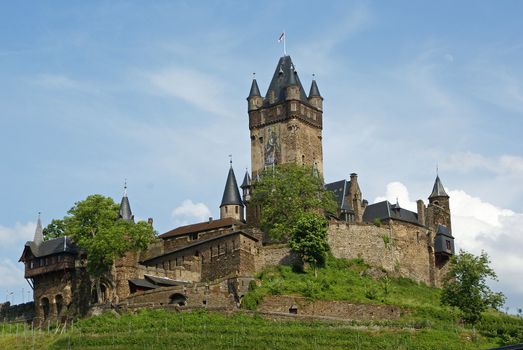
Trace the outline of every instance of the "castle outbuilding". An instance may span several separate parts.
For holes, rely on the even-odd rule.
[[[253,78],[247,101],[251,158],[251,172],[246,171],[239,189],[232,163],[227,174],[222,199],[219,205],[220,218],[176,227],[158,236],[158,240],[144,251],[128,253],[123,258],[116,260],[112,269],[102,281],[102,301],[116,305],[148,304],[205,307],[237,307],[255,274],[270,265],[293,264],[294,256],[286,245],[269,243],[258,226],[260,209],[250,204],[252,188],[259,179],[263,170],[286,164],[297,164],[311,167],[316,175],[323,179],[323,98],[314,78],[307,96],[290,56],[283,56],[279,60],[265,96],[261,95],[257,80]],[[439,177],[436,178],[426,206],[423,200],[417,200],[417,212],[404,209],[397,200],[395,204],[386,201],[370,204],[364,198],[357,173],[351,173],[348,179],[325,183],[325,189],[332,192],[338,207],[336,213],[329,213],[327,237],[333,256],[340,258],[365,260],[368,264],[380,267],[394,275],[407,277],[432,286],[440,286],[450,258],[455,252],[451,223],[450,199]],[[25,276],[33,287],[36,312],[38,322],[85,313],[98,299],[91,280],[85,269],[85,253],[67,236],[43,241],[40,217],[33,241],[27,242],[20,259],[25,265]],[[116,220],[134,221],[126,185]]]

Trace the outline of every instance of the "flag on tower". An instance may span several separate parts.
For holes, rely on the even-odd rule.
[[[284,41],[285,36],[285,32],[282,32],[280,36],[279,37],[278,41],[280,44],[283,40]]]

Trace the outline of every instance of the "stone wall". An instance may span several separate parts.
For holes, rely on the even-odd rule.
[[[272,312],[286,314],[335,317],[344,319],[365,321],[372,320],[388,320],[399,319],[401,315],[401,308],[390,305],[364,304],[359,304],[342,301],[314,300],[295,296],[265,296],[258,307],[258,311],[265,312]]]
[[[287,244],[272,244],[270,245],[263,246],[258,249],[258,253],[256,257],[255,262],[256,271],[262,271],[266,266],[285,265],[292,265],[298,262],[298,257],[294,255]]]
[[[333,255],[338,258],[354,259],[361,258],[368,264],[382,267],[388,271],[431,285],[438,285],[437,278],[434,273],[434,263],[431,255],[432,235],[431,231],[424,227],[401,221],[391,221],[378,227],[372,224],[361,224],[330,221],[328,231],[328,239]]]

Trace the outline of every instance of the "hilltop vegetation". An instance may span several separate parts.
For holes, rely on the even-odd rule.
[[[440,290],[403,278],[391,277],[381,270],[367,265],[361,260],[346,261],[329,257],[324,267],[317,269],[317,278],[313,271],[295,272],[288,266],[271,267],[259,274],[259,286],[253,283],[250,291],[244,298],[243,307],[251,310],[231,315],[227,315],[198,310],[185,313],[174,313],[162,310],[145,310],[132,314],[120,315],[109,313],[77,321],[62,334],[51,327],[49,332],[45,329],[33,333],[20,329],[17,336],[14,325],[4,326],[0,340],[1,349],[57,349],[280,349],[485,349],[507,344],[523,342],[523,319],[492,310],[488,311],[474,329],[461,323],[455,310],[440,305]],[[332,321],[272,320],[263,318],[256,311],[257,304],[265,295],[279,295],[298,294],[312,299],[341,300],[363,303],[396,305],[402,307],[405,311],[399,320],[336,322]]]

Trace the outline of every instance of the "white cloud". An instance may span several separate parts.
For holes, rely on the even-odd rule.
[[[501,208],[468,194],[462,190],[446,190],[450,197],[450,206],[452,218],[452,232],[456,239],[456,247],[479,255],[483,249],[487,252],[491,260],[491,265],[498,275],[499,283],[493,284],[493,289],[501,291],[510,296],[506,304],[513,310],[523,306],[523,285],[519,282],[523,280],[523,255],[520,250],[523,245],[523,213],[516,213],[511,210]],[[376,198],[376,201],[387,199],[392,202],[398,197],[401,206],[408,209],[416,203],[410,201],[407,188],[401,182],[394,182],[387,185],[386,196]]]
[[[29,240],[33,239],[35,229],[36,227],[36,223],[30,222],[23,224],[17,222],[14,227],[8,227],[0,226],[0,245],[3,249],[18,248],[23,247],[24,243]]]
[[[417,210],[417,205],[415,201],[410,201],[409,193],[405,185],[400,182],[392,182],[387,184],[386,195],[381,197],[377,197],[374,202],[380,202],[386,200],[394,204],[398,200],[400,207],[416,212]]]
[[[207,206],[203,203],[193,203],[192,200],[184,200],[181,205],[175,208],[172,212],[172,217],[177,225],[183,225],[203,221],[207,219],[211,216],[211,212]]]

